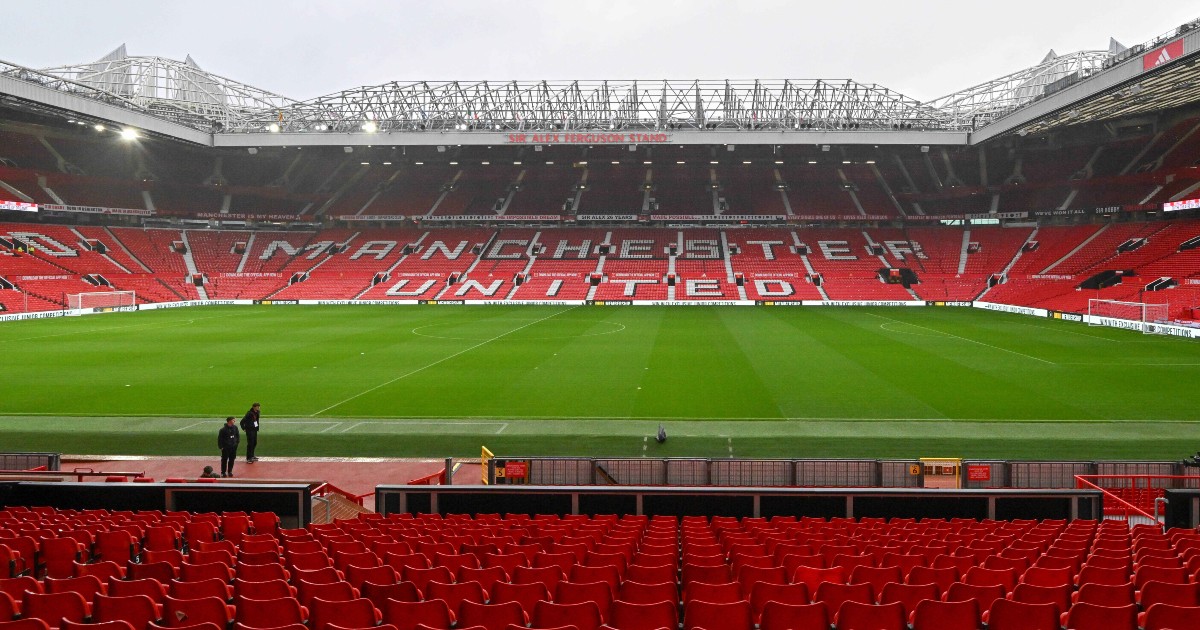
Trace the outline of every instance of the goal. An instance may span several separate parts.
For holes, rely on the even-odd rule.
[[[128,307],[136,305],[136,296],[134,291],[106,291],[102,292],[91,292],[66,295],[68,308],[74,309],[109,308],[116,307]]]
[[[1088,321],[1089,325],[1111,325],[1100,320],[1104,318],[1125,320],[1137,324],[1133,328],[1148,334],[1159,333],[1161,329],[1158,324],[1169,323],[1169,305],[1164,303],[1153,303],[1133,302],[1099,299],[1090,299],[1088,310],[1089,317]]]

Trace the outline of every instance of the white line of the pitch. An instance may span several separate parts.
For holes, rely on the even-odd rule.
[[[1065,328],[1060,328],[1052,327],[1026,322],[1012,322],[1023,326],[1035,328],[1051,332],[1068,334],[1080,336],[1095,340],[1116,343],[1126,343],[1126,341],[1099,336],[1072,330]]]
[[[1168,367],[1191,366],[1200,366],[1200,363],[1167,363],[1145,362],[1069,362],[1065,363],[1060,363],[1057,365],[1086,366],[1104,366],[1123,367],[1127,366],[1150,367]]]
[[[929,327],[911,323],[864,311],[865,314],[875,317],[906,325],[917,327],[964,341],[980,345],[1019,356],[1050,365],[1057,365],[1056,363],[1043,359],[1009,349],[996,346]]]
[[[1026,423],[1091,423],[1162,422],[1174,424],[1200,424],[1200,420],[1128,418],[1100,419],[1092,418],[1028,418],[902,417],[765,416],[744,416],[736,418],[683,416],[496,416],[423,417],[417,418],[363,416],[338,420],[311,419],[299,420],[270,420],[275,424],[338,424],[358,419],[360,424],[445,424],[494,426],[527,421],[687,422],[722,423],[726,422],[799,421],[822,422],[937,422]],[[135,419],[141,421],[175,421],[182,418],[155,416],[67,416],[46,413],[0,414],[0,427],[7,420],[20,420],[26,418],[46,418],[103,420],[108,419]],[[215,423],[210,420],[193,423],[174,431]]]
[[[450,424],[457,426],[470,426],[474,425],[489,426],[499,426],[493,434],[498,435],[508,428],[508,423],[486,422],[447,422],[443,421],[439,422],[369,422],[357,422],[337,432],[340,433],[346,433],[360,426],[381,424],[384,425],[420,425],[443,426]]]
[[[240,313],[193,318],[184,321],[163,323],[159,322],[135,324],[122,326],[113,326],[67,332],[49,335],[45,335],[15,339],[0,339],[0,343],[6,343],[30,341],[44,339],[80,335],[87,335],[122,330],[141,328],[164,328],[191,325],[198,321],[212,319],[231,317]]]
[[[503,333],[433,362],[396,377],[378,385],[367,389],[341,401],[313,413],[308,417],[315,417],[321,414],[367,394],[382,388],[471,351],[529,327],[580,307],[573,306],[528,323]]]
[[[495,434],[499,434],[508,428],[508,422],[474,422],[432,421],[390,420],[392,421],[365,421],[357,422],[336,432],[345,433],[363,425],[436,426],[443,426],[447,424],[452,424],[456,426],[473,426],[496,427]],[[347,422],[341,421],[307,420],[302,421],[273,420],[268,424],[277,425],[300,425],[329,424],[318,433],[329,433]],[[202,426],[213,424],[211,420],[192,423],[174,430],[178,432]]]

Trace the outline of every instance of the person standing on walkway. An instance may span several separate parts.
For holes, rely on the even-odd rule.
[[[241,428],[246,434],[247,443],[246,456],[247,463],[253,463],[259,460],[255,454],[257,443],[257,437],[260,425],[260,403],[255,402],[243,417],[240,423]]]
[[[218,446],[221,451],[221,477],[233,477],[234,464],[237,457],[237,451],[240,440],[240,435],[238,427],[235,423],[235,417],[230,415],[218,433]]]

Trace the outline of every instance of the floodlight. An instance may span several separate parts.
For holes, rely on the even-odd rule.
[[[378,125],[373,121],[369,120],[364,122],[361,128],[364,132],[369,133],[375,133],[378,129]]]
[[[280,126],[276,123],[271,123],[268,127],[268,131],[272,132],[273,133],[278,133],[280,130]]]
[[[107,128],[102,124],[95,124],[93,127],[95,131],[99,132],[103,132]]]
[[[139,137],[138,133],[135,129],[127,128],[120,131],[122,139],[130,141],[137,139]]]

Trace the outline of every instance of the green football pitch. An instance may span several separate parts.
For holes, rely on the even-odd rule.
[[[482,445],[499,454],[645,457],[898,457],[946,456],[1037,459],[1177,459],[1200,448],[1200,342],[964,308],[473,306],[277,306],[205,307],[4,323],[0,328],[0,345],[6,365],[0,387],[0,431],[5,449],[89,454],[212,454],[222,418],[241,415],[255,400],[263,404],[261,455],[477,457]],[[660,446],[652,437],[661,423],[670,439]]]

